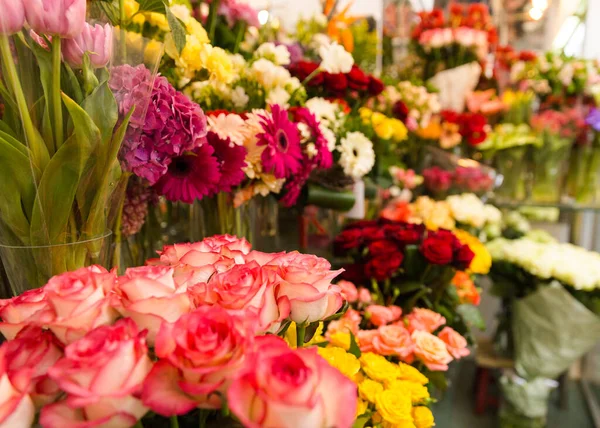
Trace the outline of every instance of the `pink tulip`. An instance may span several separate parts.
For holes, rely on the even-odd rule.
[[[112,28],[109,24],[103,25],[96,24],[94,27],[86,22],[80,35],[72,39],[67,39],[63,40],[63,55],[65,60],[74,68],[82,68],[84,52],[88,52],[91,65],[95,68],[101,68],[106,66],[110,60],[112,55],[113,42],[112,37]]]
[[[74,38],[80,35],[84,27],[86,14],[86,0],[23,0],[27,21],[32,29],[38,33],[48,35],[57,36],[63,38]],[[15,0],[4,0],[4,2],[11,2]]]
[[[9,35],[19,32],[23,27],[25,19],[25,13],[22,0],[0,0],[0,9],[2,12],[0,16],[0,34]]]

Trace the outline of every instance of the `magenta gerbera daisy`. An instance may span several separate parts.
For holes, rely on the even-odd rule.
[[[186,152],[181,156],[173,158],[166,174],[162,176],[154,187],[158,193],[164,196],[169,200],[174,202],[179,201],[190,204],[196,200],[213,194],[217,192],[221,175],[219,168],[219,162],[216,156],[214,156],[214,148],[209,144],[206,143],[191,152]]]
[[[331,152],[328,147],[328,142],[320,127],[319,122],[314,114],[307,108],[299,108],[296,113],[297,121],[304,123],[308,128],[312,136],[311,141],[315,144],[316,153],[311,160],[318,168],[329,169],[333,164],[333,157]]]
[[[276,178],[286,178],[298,172],[301,166],[302,156],[299,132],[297,126],[289,120],[288,111],[277,105],[271,105],[271,117],[264,115],[261,116],[261,125],[264,131],[257,135],[258,141],[258,146],[266,146],[261,156],[264,171],[273,173]]]
[[[207,135],[207,142],[213,147],[215,156],[219,162],[220,178],[219,187],[218,191],[223,192],[230,192],[232,187],[240,185],[245,178],[245,174],[242,168],[247,164],[245,160],[247,153],[247,149],[243,146],[234,145],[229,138],[220,138],[216,133],[209,131]]]

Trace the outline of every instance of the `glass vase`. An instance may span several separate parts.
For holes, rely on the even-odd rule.
[[[496,197],[501,200],[516,201],[521,201],[525,199],[527,195],[526,187],[527,177],[527,147],[514,147],[497,151],[494,156],[494,164],[497,172],[503,176],[502,185],[495,190]]]
[[[532,200],[536,202],[555,203],[560,201],[562,188],[566,170],[570,144],[570,141],[559,137],[544,135],[542,147],[533,147],[532,158],[532,163],[533,177],[531,193]]]
[[[194,203],[191,209],[190,220],[190,237],[192,241],[199,241],[205,238],[216,235],[228,234],[247,239],[251,243],[253,242],[256,219],[255,199],[251,200],[238,207],[234,206],[233,199],[233,195],[228,193],[220,193],[213,197],[203,199]]]
[[[600,143],[600,139],[597,135],[593,145],[576,145],[572,148],[569,162],[569,166],[565,189],[565,194],[569,199],[581,204],[591,204],[598,201],[597,193],[600,182]]]
[[[4,292],[16,296],[28,290],[43,287],[52,276],[83,267],[97,264],[110,268],[109,250],[112,232],[108,231],[101,235],[80,239],[71,243],[40,246],[26,246],[4,245],[0,243],[0,255],[5,274],[4,281]]]

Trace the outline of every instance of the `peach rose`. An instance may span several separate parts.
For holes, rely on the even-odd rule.
[[[19,332],[28,325],[32,325],[45,326],[56,317],[54,310],[50,305],[44,288],[29,290],[18,296],[8,299],[0,301],[0,318],[3,322],[0,323],[0,332],[9,340],[14,339]]]
[[[56,313],[56,317],[48,326],[63,344],[68,344],[74,342],[96,327],[111,324],[117,318],[118,314],[110,305],[109,293],[111,293],[116,283],[116,272],[110,272],[100,266],[92,266],[61,274],[51,278],[45,287],[46,297]]]
[[[346,313],[338,320],[331,321],[328,326],[327,333],[328,336],[337,332],[352,332],[355,336],[358,332],[359,328],[362,318],[359,312],[353,309],[348,309]]]
[[[239,310],[244,311],[249,310],[257,314],[261,330],[275,332],[279,329],[282,320],[288,317],[290,312],[290,305],[286,297],[275,298],[275,288],[277,276],[274,271],[263,268],[256,262],[251,262],[243,265],[236,265],[227,271],[215,274],[208,283],[208,303],[213,303],[229,310]]]
[[[428,309],[422,308],[415,308],[406,318],[408,324],[407,328],[411,333],[417,330],[431,333],[446,323],[446,319],[440,314]]]
[[[342,297],[350,303],[355,303],[358,299],[358,291],[356,287],[352,282],[344,280],[340,280],[337,284],[341,289],[342,293]]]
[[[410,334],[407,329],[399,325],[388,325],[384,326],[380,326],[377,330],[377,335],[373,337],[373,341],[372,342],[374,351],[379,354],[385,356],[397,356],[405,362],[410,364],[414,359],[413,353],[414,351],[414,345]]]
[[[445,327],[438,335],[438,336],[446,345],[448,351],[454,359],[459,359],[463,357],[467,356],[471,353],[468,348],[467,340],[461,335],[453,329],[449,327]]]
[[[261,266],[269,265],[272,261],[286,254],[285,252],[275,253],[266,253],[254,250],[253,250],[244,257],[245,262],[248,263],[255,261]]]
[[[375,339],[379,334],[377,330],[361,330],[357,332],[356,338],[361,352],[375,352],[374,344],[373,343]]]
[[[148,342],[153,345],[160,326],[164,322],[174,322],[184,314],[190,312],[191,308],[190,299],[186,291],[185,277],[174,278],[174,269],[166,266],[146,266],[127,269],[124,276],[118,278],[115,297],[112,304],[122,316],[131,318],[137,324],[139,328],[148,330]]]
[[[263,427],[297,428],[322,427],[350,428],[354,422],[357,406],[357,386],[325,361],[314,348],[304,348],[297,350],[291,350],[282,339],[274,336],[263,336],[256,339],[256,352],[249,357],[244,369],[231,385],[227,393],[229,407],[234,415],[238,417],[244,426],[252,428]]]
[[[365,313],[369,318],[370,322],[376,326],[380,326],[392,323],[400,318],[402,314],[401,308],[397,306],[391,306],[371,305],[366,308]]]
[[[344,305],[340,287],[330,282],[344,270],[330,271],[331,265],[327,260],[311,255],[307,255],[293,252],[281,256],[270,262],[266,267],[275,269],[282,280],[278,286],[277,296],[278,300],[284,297],[289,300],[291,310],[290,317],[295,323],[309,323],[322,320],[336,313]]]
[[[251,250],[251,245],[247,240],[228,235],[217,235],[196,243],[191,243],[177,244],[169,246],[165,246],[159,254],[159,259],[160,263],[168,265],[177,265],[185,255],[191,251],[203,253],[212,253],[223,254],[221,249],[226,249],[230,255],[247,255]]]
[[[242,366],[244,358],[254,337],[257,320],[232,314],[226,310],[217,306],[203,306],[184,316],[174,323],[164,323],[160,328],[155,347],[156,354],[160,359],[155,365],[145,382],[142,393],[143,402],[154,411],[164,416],[185,414],[197,407],[203,408],[218,409],[221,405],[220,393],[225,392],[232,378]]]
[[[8,365],[12,356],[8,355],[9,351],[9,342],[5,342],[0,348],[0,427],[13,428],[29,428],[33,424],[35,417],[35,407],[31,397],[26,393],[31,387],[31,371],[24,368],[17,370],[9,371]]]
[[[371,294],[369,290],[361,286],[358,290],[358,299],[361,303],[366,304],[370,303],[372,302],[372,298]]]
[[[6,352],[7,372],[12,373],[27,371],[30,378],[28,393],[34,403],[38,408],[55,400],[60,393],[58,385],[48,377],[47,370],[63,356],[63,348],[52,332],[33,325],[22,329],[15,339],[6,343]]]
[[[444,342],[440,339],[432,334],[425,331],[415,330],[411,336],[415,346],[414,351],[415,355],[429,370],[436,371],[444,371],[448,370],[448,365],[453,359],[449,353]]]
[[[40,424],[49,428],[71,426],[131,426],[148,411],[139,398],[143,382],[152,367],[145,339],[146,332],[140,332],[133,320],[126,318],[118,321],[112,326],[103,326],[95,329],[79,340],[66,347],[65,356],[49,369],[49,375],[67,395],[66,399],[43,408],[40,417]]]

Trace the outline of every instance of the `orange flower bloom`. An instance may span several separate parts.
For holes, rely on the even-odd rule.
[[[466,303],[475,305],[479,305],[481,297],[479,292],[472,279],[466,272],[458,271],[455,275],[452,281],[457,290],[458,295],[462,304]]]

